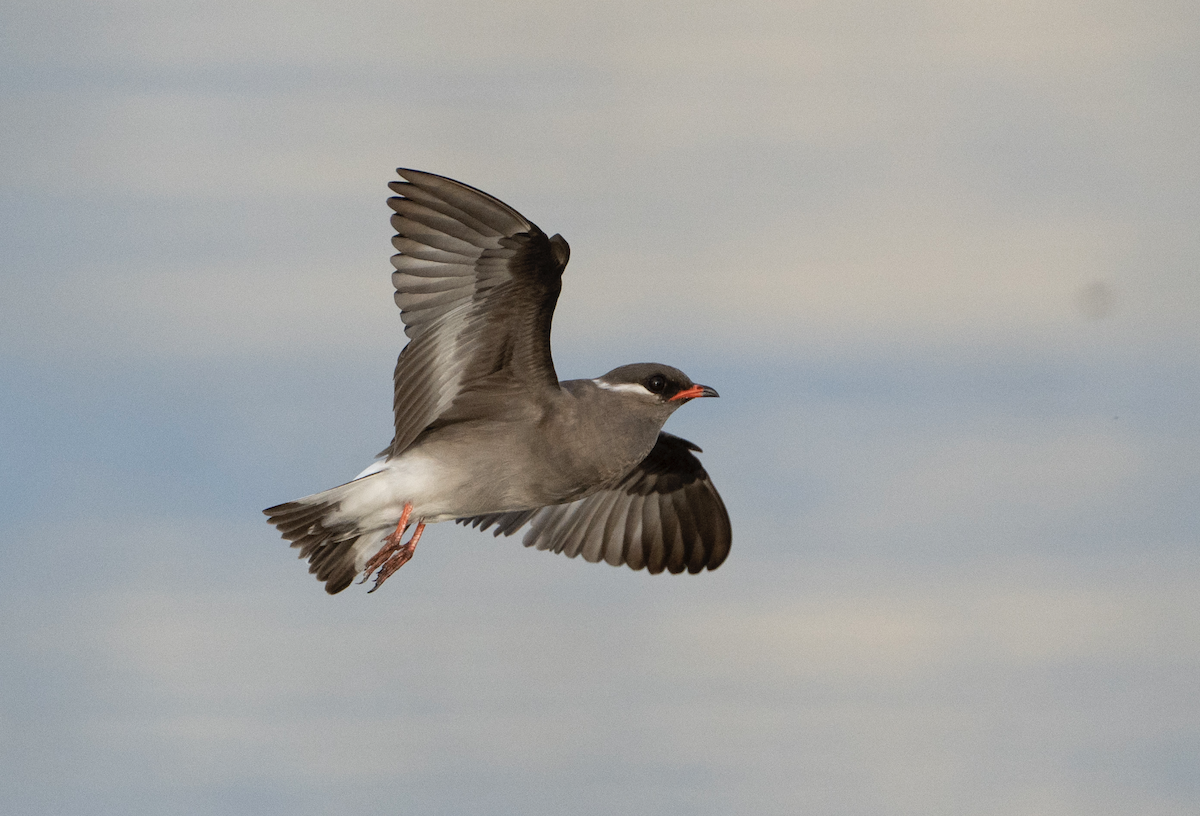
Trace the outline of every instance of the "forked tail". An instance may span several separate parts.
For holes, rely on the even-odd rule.
[[[309,560],[309,571],[323,582],[328,594],[336,594],[350,585],[367,560],[379,549],[388,529],[362,529],[350,520],[337,517],[341,502],[359,479],[323,492],[268,508],[263,512],[293,548],[299,549],[299,558]]]

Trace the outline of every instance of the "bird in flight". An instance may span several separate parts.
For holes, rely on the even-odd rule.
[[[342,591],[360,574],[363,582],[374,576],[373,592],[411,558],[427,524],[451,520],[509,536],[526,527],[524,545],[653,573],[716,570],[731,549],[731,526],[726,508],[695,454],[700,448],[661,429],[673,411],[694,398],[719,396],[713,388],[695,383],[678,368],[655,363],[624,364],[595,379],[558,381],[550,351],[551,322],[570,250],[560,234],[550,237],[508,205],[473,187],[431,173],[399,168],[400,181],[391,182],[395,297],[409,339],[394,370],[394,438],[374,462],[352,481],[263,511],[331,594]]]

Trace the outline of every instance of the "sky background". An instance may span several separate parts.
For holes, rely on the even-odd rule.
[[[8,812],[26,814],[762,814],[1095,816],[1193,814],[1200,810],[1200,8],[1193,2],[684,2],[154,2],[6,0],[0,10],[0,551],[0,784]],[[399,164],[448,175],[489,191],[573,246],[553,335],[558,372],[565,380],[648,359],[676,365],[723,395],[682,409],[667,428],[695,442],[733,517],[734,551],[716,573],[654,576],[562,558],[445,524],[428,529],[415,559],[374,596],[359,587],[329,598],[259,510],[354,476],[390,438],[390,372],[404,335],[391,298],[387,184]]]

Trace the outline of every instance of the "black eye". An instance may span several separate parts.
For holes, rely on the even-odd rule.
[[[645,387],[652,393],[657,394],[661,394],[664,390],[667,384],[666,378],[660,374],[655,374],[649,378],[645,383]]]

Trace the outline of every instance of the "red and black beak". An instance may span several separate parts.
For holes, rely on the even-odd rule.
[[[668,401],[685,400],[701,397],[718,397],[719,395],[716,390],[708,386],[695,384],[689,388],[683,390],[670,397]]]

